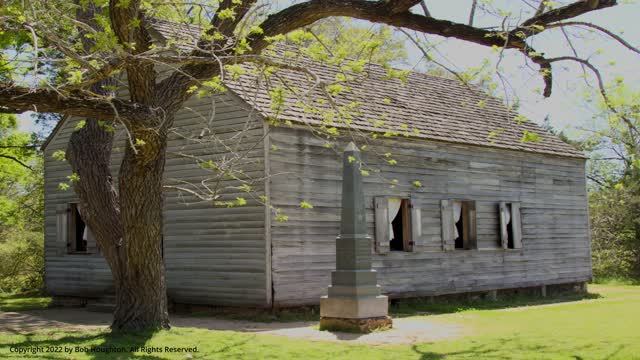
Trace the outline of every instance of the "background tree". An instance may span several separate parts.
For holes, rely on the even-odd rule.
[[[12,115],[0,114],[0,292],[27,290],[33,289],[38,290],[42,288],[44,264],[43,253],[43,174],[42,160],[38,155],[35,149],[34,139],[29,134],[17,130],[17,118]]]
[[[640,275],[640,91],[629,88],[621,78],[606,88],[607,97],[606,101],[599,98],[595,101],[598,111],[595,116],[598,128],[585,139],[591,154],[591,158],[588,169],[588,178],[590,182],[590,198],[594,273],[597,278],[615,278],[638,279]]]
[[[430,16],[426,3],[415,0],[311,0],[281,7],[252,0],[191,1],[186,5],[180,1],[128,0],[60,1],[4,0],[0,14],[3,51],[0,90],[0,111],[12,113],[31,111],[66,114],[87,119],[71,137],[66,156],[75,174],[74,189],[81,200],[83,217],[94,233],[113,274],[116,291],[116,307],[112,329],[133,330],[147,328],[165,328],[169,325],[161,244],[163,224],[162,211],[162,184],[168,132],[173,125],[174,115],[199,87],[211,92],[219,90],[224,76],[238,72],[238,64],[250,62],[266,68],[292,67],[283,62],[260,55],[271,44],[285,39],[284,34],[293,33],[288,38],[303,47],[305,40],[313,44],[314,34],[304,30],[318,21],[333,17],[348,17],[416,32],[451,37],[504,52],[517,52],[537,68],[544,83],[543,95],[550,96],[552,89],[553,64],[565,61],[577,62],[598,73],[588,60],[574,55],[548,57],[533,44],[537,35],[563,27],[587,26],[638,52],[613,32],[595,25],[571,20],[580,15],[618,5],[615,0],[596,0],[529,4],[519,13],[494,12],[494,7],[483,8],[473,1],[469,23],[458,23]],[[169,15],[176,22],[203,25],[195,34],[186,34],[168,42],[171,48],[162,48],[153,43],[151,33],[153,18]],[[126,129],[131,145],[126,147],[118,179],[114,179],[109,169],[114,123]],[[473,19],[483,11],[496,17],[495,27],[475,27]],[[317,47],[309,53],[315,60],[326,62],[336,58]],[[372,59],[366,50],[362,59],[347,60],[350,71],[362,71],[362,61]],[[165,77],[159,77],[157,70],[159,63],[173,70]],[[51,68],[64,69],[66,77],[51,77]],[[115,88],[127,88],[128,98],[115,97]],[[369,41],[346,35],[349,40],[365,43]],[[388,67],[390,75],[401,76],[395,69]],[[362,49],[381,47],[369,42]],[[322,84],[326,89],[335,84]]]

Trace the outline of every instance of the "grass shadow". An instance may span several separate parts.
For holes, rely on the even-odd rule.
[[[426,298],[404,299],[392,301],[389,309],[391,316],[398,318],[420,315],[443,314],[474,310],[494,310],[528,306],[534,306],[588,300],[601,298],[601,295],[594,293],[585,293],[581,294],[576,294],[558,295],[550,297],[545,297],[525,295],[517,295],[493,300],[485,298],[476,298],[458,299],[447,301],[437,299],[433,300]]]
[[[569,294],[561,294],[545,297],[537,295],[515,295],[501,298],[497,300],[491,300],[487,298],[472,297],[452,300],[422,298],[392,299],[389,308],[389,312],[392,317],[398,318],[422,315],[453,313],[472,310],[491,310],[569,302],[601,298],[600,294],[592,293]],[[319,306],[310,306],[269,310],[259,309],[226,308],[198,306],[200,307],[186,307],[174,312],[180,315],[196,317],[212,317],[230,320],[236,320],[266,323],[313,322],[319,321]]]
[[[417,344],[411,346],[411,351],[419,356],[419,360],[437,360],[449,358],[476,359],[499,359],[530,358],[534,359],[541,358],[548,358],[548,355],[554,354],[558,355],[558,351],[564,351],[563,355],[557,357],[577,359],[592,358],[588,355],[600,350],[601,345],[597,343],[587,344],[577,344],[570,348],[558,348],[555,343],[551,342],[538,344],[526,344],[521,341],[518,336],[507,336],[489,340],[479,339],[467,343],[454,349],[436,352],[431,351],[436,344],[432,342]],[[606,355],[606,359],[616,358],[627,347],[622,343]]]
[[[277,309],[247,308],[223,307],[195,305],[182,305],[173,309],[172,313],[179,315],[191,317],[211,317],[228,320],[232,320],[247,321],[261,323],[279,323],[302,322],[308,322],[319,321],[319,306],[310,306],[286,308]]]

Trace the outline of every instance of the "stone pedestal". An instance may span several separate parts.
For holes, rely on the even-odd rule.
[[[383,317],[372,317],[357,319],[341,318],[321,317],[320,322],[320,330],[336,331],[358,333],[370,333],[376,331],[387,330],[392,328],[392,319],[387,316]]]
[[[366,333],[380,329],[392,328],[392,321],[388,314],[388,297],[381,295],[381,288],[377,283],[376,271],[371,268],[372,259],[371,250],[371,239],[366,232],[367,228],[362,182],[360,152],[352,142],[344,152],[343,169],[341,232],[336,241],[336,271],[332,272],[332,282],[328,289],[328,295],[321,298],[320,309],[320,329]]]

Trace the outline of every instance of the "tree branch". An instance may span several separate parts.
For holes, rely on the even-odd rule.
[[[420,3],[421,6],[425,16],[430,17],[432,16],[426,4],[426,0],[422,0]]]
[[[591,70],[596,77],[600,93],[604,100],[607,107],[616,115],[620,115],[617,109],[613,107],[606,91],[602,77],[600,71],[592,64],[587,60],[576,57],[570,56],[564,56],[560,57],[552,58],[545,60],[549,63],[560,61],[572,61],[577,62],[585,66]],[[638,129],[629,119],[624,116],[620,116],[620,118],[628,127],[630,136],[634,142],[635,138],[638,134]]]
[[[605,8],[616,4],[616,0],[588,1],[581,1],[539,14],[524,22],[522,26],[509,32],[483,29],[463,24],[412,13],[407,9],[421,2],[410,0],[381,0],[377,1],[359,0],[309,0],[288,7],[267,17],[260,26],[262,33],[248,36],[249,53],[258,54],[271,43],[268,38],[308,26],[321,19],[334,16],[345,16],[441,36],[454,38],[489,47],[497,46],[520,51],[523,55],[539,65],[545,84],[544,96],[550,96],[552,89],[551,65],[542,54],[537,52],[526,43],[526,38],[539,32],[530,25],[545,24],[580,15],[593,10]],[[171,100],[171,109],[178,108],[188,97],[187,90],[201,80],[219,73],[220,69],[204,64],[188,64],[161,83],[163,104]],[[219,18],[217,13],[212,22],[215,27],[208,32],[217,30],[228,36],[232,35],[234,27],[246,13],[245,9],[255,3],[248,0],[246,7],[234,7],[233,0],[226,0],[221,3],[221,9],[230,8],[236,9],[238,13],[233,20]],[[212,49],[212,43],[201,40],[198,47]],[[202,56],[213,56],[196,50],[193,55]]]
[[[221,66],[212,66],[206,63],[200,64],[195,64],[187,64],[162,81],[158,86],[158,94],[157,99],[164,107],[166,111],[171,112],[179,109],[184,102],[188,99],[190,95],[188,91],[191,87],[197,85],[201,80],[208,79],[219,74],[222,70]],[[220,5],[216,14],[211,21],[212,28],[205,33],[211,38],[217,32],[223,35],[224,39],[216,41],[213,41],[201,38],[198,42],[198,46],[191,54],[192,56],[216,58],[215,49],[217,45],[227,43],[228,40],[234,37],[234,32],[239,24],[257,0],[248,0],[242,1],[239,5],[234,3],[234,0],[223,0]],[[220,14],[226,9],[234,10],[235,16],[231,18],[223,17]],[[226,49],[221,46],[220,55],[231,55],[231,49]],[[210,52],[200,50],[202,49],[209,50]]]
[[[583,26],[595,29],[607,35],[615,40],[624,46],[628,49],[636,53],[640,54],[640,49],[632,45],[620,36],[598,25],[586,22],[576,21],[569,21],[567,22],[560,22],[546,25],[546,29],[568,26]]]
[[[155,115],[154,111],[148,106],[112,98],[99,97],[85,91],[77,90],[64,93],[52,90],[42,89],[32,89],[0,84],[0,112],[11,113],[22,113],[28,111],[60,113],[83,117],[92,117],[112,121],[117,117],[121,120],[135,122],[144,120]]]
[[[421,0],[388,0],[386,1],[389,11],[394,14],[405,12],[406,12],[411,8],[416,5],[417,5],[423,1]]]
[[[542,54],[538,53],[526,43],[524,38],[508,32],[488,30],[449,21],[407,12],[396,14],[389,13],[386,2],[373,2],[362,0],[312,0],[289,7],[268,17],[262,24],[263,33],[252,38],[250,44],[254,52],[259,51],[268,45],[266,39],[270,36],[287,33],[296,29],[309,25],[322,18],[333,16],[346,16],[413,30],[445,37],[451,37],[489,47],[497,46],[517,50],[540,66],[540,71],[545,82],[544,96],[550,96],[552,88],[551,67]]]
[[[595,10],[599,10],[617,5],[617,0],[581,0],[559,8],[540,13],[538,12],[531,18],[523,22],[517,30],[524,30],[523,28],[529,27],[533,25],[540,25],[544,26],[551,23],[560,21],[575,17]]]
[[[146,27],[147,23],[144,14],[140,9],[141,4],[139,0],[132,0],[125,6],[123,1],[119,0],[109,0],[109,12],[112,28],[121,45],[132,54],[138,54],[150,50],[152,43],[152,39]],[[156,81],[156,73],[154,64],[150,62],[134,62],[126,65],[130,97],[132,101],[150,104],[154,96]]]
[[[251,37],[250,42],[252,48],[261,50],[268,45],[266,38],[281,34],[285,34],[296,29],[305,27],[323,18],[334,16],[345,16],[409,29],[425,33],[455,38],[476,43],[484,46],[503,45],[502,40],[496,38],[497,32],[477,28],[467,25],[417,14],[406,11],[401,13],[390,13],[385,2],[374,2],[363,0],[312,0],[293,5],[277,13],[271,15],[260,25],[265,33]],[[525,46],[521,40],[514,38],[512,43],[520,42],[520,47]]]
[[[71,133],[66,150],[66,158],[73,172],[79,175],[79,180],[73,183],[74,190],[81,201],[81,207],[80,212],[83,219],[95,234],[97,242],[111,268],[115,269],[120,258],[115,255],[123,237],[123,228],[120,213],[119,195],[115,188],[111,171],[111,154],[113,147],[114,132],[106,130],[97,119],[95,113],[86,119],[85,125],[80,129]],[[103,30],[95,20],[97,14],[102,13],[103,9],[96,7],[94,2],[90,2],[87,6],[80,6],[76,12],[76,16],[79,21],[90,25],[91,30],[78,26],[78,30],[82,37],[83,50],[88,53],[94,48],[95,42],[93,37],[84,36],[87,32]],[[104,78],[88,86],[99,98],[108,99],[115,97],[115,78]],[[126,127],[131,125],[131,121],[123,121]],[[140,119],[139,123],[146,123],[144,119]]]
[[[5,158],[13,161],[19,164],[25,168],[30,170],[33,171],[33,168],[17,158],[13,156],[4,154],[0,154],[0,158]]]
[[[474,16],[475,18],[475,13],[477,5],[477,0],[473,0],[471,9],[470,11],[468,24],[469,26],[473,26]]]
[[[535,14],[534,13],[534,17],[537,17],[544,13],[544,12],[546,8],[546,0],[540,0],[540,2]]]

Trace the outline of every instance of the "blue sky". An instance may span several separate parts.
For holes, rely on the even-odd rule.
[[[586,86],[579,65],[569,62],[555,63],[554,68],[554,91],[550,99],[544,99],[538,90],[542,87],[542,80],[536,71],[524,67],[523,56],[514,52],[510,52],[501,62],[514,93],[520,98],[520,112],[534,121],[541,122],[548,115],[556,128],[567,130],[573,135],[579,135],[577,129],[583,127],[592,128],[599,125],[592,121],[592,111],[581,96]],[[620,76],[633,88],[640,89],[640,55],[632,52],[608,37],[590,33],[587,38],[576,41],[574,45],[581,56],[589,57],[593,64],[600,68],[605,78],[605,82]],[[620,34],[634,46],[640,46],[640,5],[633,3],[624,4],[582,16],[575,19],[595,23]],[[440,60],[459,70],[478,66],[484,59],[497,60],[497,54],[484,47],[459,40],[431,36],[432,41],[440,42],[439,53],[444,55]],[[427,1],[431,13],[434,17],[463,23],[467,21],[471,0],[454,0],[440,1]],[[560,31],[553,30],[536,37],[535,44],[537,50],[549,56],[572,55]],[[523,8],[522,1],[497,0],[493,2],[497,7],[513,10],[516,15]],[[422,66],[420,52],[408,41],[406,42],[410,57],[410,66]],[[34,125],[27,113],[20,116],[20,129],[27,131],[34,131]],[[492,26],[496,24],[495,18],[486,16],[477,16],[474,26]],[[290,4],[290,1],[278,1],[276,6],[281,7]],[[595,84],[595,79],[589,74],[590,83]],[[612,60],[616,61],[615,65],[608,64]],[[421,11],[419,5],[415,11]]]

